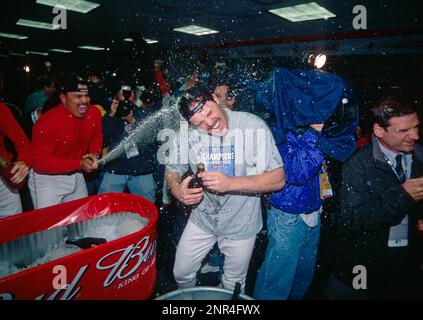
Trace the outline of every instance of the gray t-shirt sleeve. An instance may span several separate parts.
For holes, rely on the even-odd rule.
[[[257,117],[259,131],[258,129],[257,147],[253,149],[258,153],[255,155],[257,160],[257,172],[272,171],[283,166],[284,164],[278,149],[277,149],[273,135],[271,131],[267,125],[262,119]],[[264,141],[264,146],[261,146],[261,141]]]

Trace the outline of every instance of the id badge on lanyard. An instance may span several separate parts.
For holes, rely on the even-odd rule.
[[[390,247],[403,247],[408,246],[408,214],[402,221],[401,223],[397,225],[390,228],[388,243],[389,248]]]
[[[320,198],[323,199],[327,199],[332,197],[333,196],[333,192],[331,184],[329,180],[329,175],[328,177],[326,162],[323,162],[322,168],[323,172],[319,174],[320,194]]]
[[[408,214],[401,222],[400,224],[390,227],[388,242],[388,247],[404,247],[408,246]],[[384,154],[385,159],[393,172],[400,181],[400,177],[392,163]],[[405,174],[405,178],[407,176],[406,172]]]
[[[124,146],[126,154],[127,159],[129,159],[131,158],[139,155],[139,152],[135,143],[133,142],[128,142],[130,143],[125,143]]]

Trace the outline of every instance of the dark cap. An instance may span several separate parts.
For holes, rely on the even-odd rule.
[[[202,110],[203,107],[208,100],[213,100],[211,93],[207,91],[201,90],[200,88],[194,87],[184,92],[179,103],[179,110],[182,116],[188,121],[193,115]],[[190,106],[193,101],[195,101],[194,107],[190,110]]]
[[[74,92],[88,92],[88,88],[84,88],[82,89],[77,86],[79,85],[86,85],[87,87],[87,82],[82,78],[75,74],[70,74],[64,78],[61,88],[61,93]]]

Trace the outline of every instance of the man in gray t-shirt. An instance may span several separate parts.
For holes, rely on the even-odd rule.
[[[282,160],[271,133],[264,121],[252,114],[221,109],[211,95],[194,88],[183,95],[180,102],[180,112],[192,125],[189,130],[181,130],[173,140],[170,159],[166,169],[166,180],[174,197],[185,205],[192,206],[191,215],[177,248],[174,269],[174,276],[179,288],[194,287],[196,282],[196,274],[203,259],[217,241],[220,249],[225,257],[222,285],[232,291],[236,282],[240,282],[243,288],[256,236],[262,227],[260,193],[280,190],[285,183]],[[199,174],[205,188],[187,188],[191,177],[180,181],[183,174],[190,166],[194,173],[199,162],[205,164],[205,172]]]

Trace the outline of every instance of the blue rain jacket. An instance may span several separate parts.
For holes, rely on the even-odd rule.
[[[270,112],[272,116],[266,120],[271,128],[284,163],[286,184],[280,192],[274,193],[269,197],[270,204],[285,212],[297,214],[306,213],[311,213],[319,209],[323,201],[320,196],[319,174],[321,173],[325,154],[341,162],[346,161],[355,149],[355,131],[358,124],[358,106],[354,104],[355,96],[350,87],[342,78],[320,70],[296,70],[290,71],[284,68],[278,68],[271,73],[267,81],[256,86],[256,104]],[[325,123],[322,133],[316,131],[308,126],[309,124]]]
[[[275,207],[285,212],[298,214],[305,213],[311,213],[319,209],[322,204],[322,199],[320,198],[319,175],[322,171],[322,164],[324,160],[324,153],[316,147],[320,133],[311,128],[302,133],[297,135],[292,132],[288,132],[286,136],[286,142],[279,145],[278,148],[284,162],[284,167],[286,183],[284,187],[280,192],[274,193],[269,197],[269,202]]]

